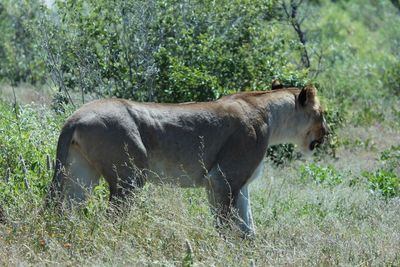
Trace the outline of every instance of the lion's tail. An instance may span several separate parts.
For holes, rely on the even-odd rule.
[[[62,185],[62,181],[65,177],[65,167],[67,163],[67,159],[71,142],[72,140],[75,129],[76,128],[74,123],[68,123],[64,125],[64,126],[60,134],[58,141],[56,156],[55,169],[53,179],[50,186],[48,195],[46,201],[46,207],[58,197],[61,190]]]

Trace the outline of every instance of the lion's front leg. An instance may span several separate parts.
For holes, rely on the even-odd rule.
[[[253,236],[255,232],[251,208],[250,203],[248,185],[245,185],[240,188],[237,184],[232,184],[232,179],[238,180],[240,176],[236,177],[234,173],[227,173],[230,179],[228,179],[225,172],[221,168],[219,164],[211,169],[207,176],[207,189],[208,197],[212,210],[216,217],[217,223],[217,227],[220,227],[230,222],[234,222],[246,237]]]
[[[210,205],[210,207],[216,219],[216,225],[218,229],[233,219],[232,214],[235,198],[230,185],[221,169],[218,164],[212,168],[206,177],[207,181],[207,186],[206,186],[208,198]]]
[[[252,213],[251,208],[248,187],[248,185],[244,185],[241,189],[237,197],[237,199],[235,207],[238,213],[238,215],[236,219],[236,221],[242,232],[244,233],[248,236],[253,236],[255,233],[255,229],[253,221]]]

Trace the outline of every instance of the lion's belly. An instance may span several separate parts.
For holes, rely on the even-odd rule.
[[[201,164],[197,162],[197,164],[192,164],[176,163],[172,161],[167,159],[154,158],[149,161],[149,166],[147,172],[147,177],[148,181],[157,184],[169,184],[176,185],[182,187],[200,187],[204,186],[205,180],[204,175],[205,171],[201,168]]]

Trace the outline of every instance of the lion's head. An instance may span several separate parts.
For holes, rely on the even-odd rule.
[[[328,134],[328,126],[325,119],[324,114],[317,96],[317,92],[316,88],[312,85],[308,85],[300,91],[297,99],[298,109],[300,112],[300,121],[303,129],[299,137],[297,144],[303,152],[310,152],[314,150],[317,146],[323,144]]]

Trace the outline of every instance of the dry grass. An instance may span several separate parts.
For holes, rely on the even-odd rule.
[[[343,129],[342,128],[338,134],[343,145],[343,147],[339,150],[338,155],[339,160],[326,159],[326,162],[332,165],[339,170],[344,171],[351,171],[353,174],[358,175],[363,171],[370,171],[374,169],[378,163],[379,155],[382,151],[389,148],[393,145],[400,145],[400,129],[387,127],[378,124],[367,127],[356,127],[348,126]]]
[[[21,84],[13,88],[13,87],[7,84],[0,84],[0,95],[2,99],[8,102],[14,102],[15,98],[14,97],[14,91],[17,103],[22,104],[29,104],[33,103],[38,104],[50,104],[52,99],[49,93],[51,90],[45,87],[39,90],[38,88],[28,84]]]
[[[379,164],[379,153],[400,141],[399,128],[377,125],[366,127],[346,127],[339,132],[339,139],[343,144],[337,154],[338,160],[327,158],[315,164],[319,166],[331,166],[341,177],[342,181],[336,184],[320,183],[302,177],[301,169],[310,162],[296,161],[287,166],[276,168],[267,161],[264,176],[254,182],[251,187],[252,203],[257,234],[254,240],[242,240],[237,231],[225,230],[222,236],[216,231],[204,191],[200,189],[180,189],[166,185],[164,187],[149,185],[139,192],[126,208],[125,214],[119,217],[107,212],[107,201],[98,193],[85,209],[60,215],[42,209],[42,201],[27,191],[3,206],[9,222],[0,225],[0,266],[25,265],[143,266],[173,266],[177,265],[212,266],[279,266],[283,265],[300,266],[355,266],[400,266],[400,198],[385,199],[371,192],[368,183],[361,173],[366,170],[374,170]]]
[[[283,168],[276,168],[267,163],[265,176],[255,181],[251,188],[253,208],[258,233],[254,240],[242,240],[235,231],[226,231],[222,238],[213,226],[213,220],[208,208],[205,193],[199,189],[184,190],[168,186],[164,187],[149,185],[136,195],[122,217],[116,217],[106,211],[107,202],[96,199],[86,209],[61,216],[48,212],[41,212],[41,203],[30,203],[28,194],[16,210],[7,209],[10,220],[8,224],[0,226],[0,265],[59,265],[120,266],[133,265],[172,266],[185,264],[199,266],[249,266],[254,263],[258,266],[281,265],[308,266],[312,265],[371,266],[400,266],[400,198],[394,198],[387,201],[370,192],[366,183],[354,170],[363,169],[373,163],[369,157],[359,156],[369,150],[356,148],[339,151],[340,160],[319,162],[319,165],[332,164],[344,177],[343,183],[333,186],[300,179],[299,168],[307,162],[297,161]],[[392,143],[386,138],[378,139],[375,146],[380,147],[380,139],[385,141],[384,148]],[[360,137],[365,133],[355,130]],[[191,251],[187,248],[190,243]]]

